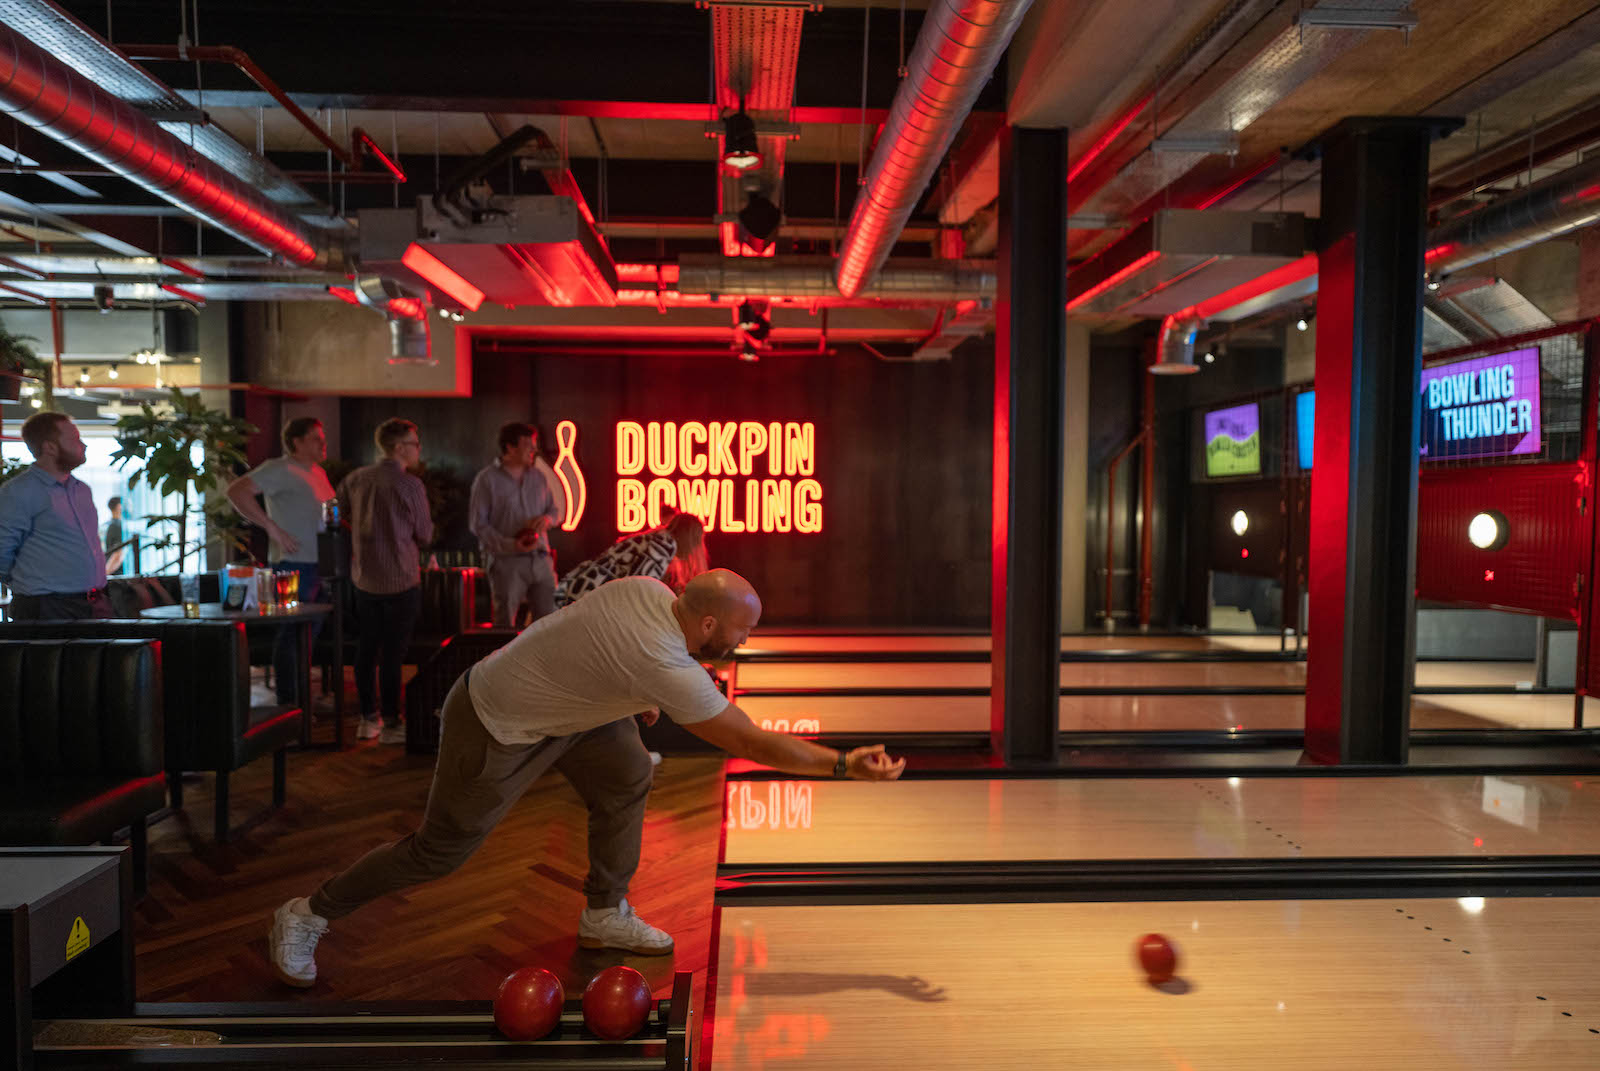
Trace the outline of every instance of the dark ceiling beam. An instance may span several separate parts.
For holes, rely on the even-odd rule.
[[[1468,196],[1478,189],[1524,173],[1531,167],[1544,166],[1600,141],[1600,102],[1578,110],[1554,122],[1542,124],[1534,131],[1508,138],[1434,174],[1429,194],[1430,205],[1437,207]]]

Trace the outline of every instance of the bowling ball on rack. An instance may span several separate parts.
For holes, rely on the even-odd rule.
[[[1167,938],[1159,934],[1146,934],[1140,938],[1136,946],[1137,957],[1150,982],[1158,985],[1170,981],[1175,973],[1177,962],[1177,951]]]
[[[582,1005],[585,1024],[592,1033],[607,1040],[621,1040],[633,1036],[645,1025],[651,1010],[651,988],[641,973],[630,967],[620,965],[605,968],[591,980],[583,994]]]
[[[525,967],[513,972],[504,979],[494,999],[494,1021],[501,1034],[512,1040],[533,1040],[549,1034],[559,1023],[565,997],[563,986],[555,974],[543,968]]]

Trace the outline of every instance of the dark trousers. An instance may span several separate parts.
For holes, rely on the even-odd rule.
[[[446,698],[436,769],[419,829],[398,841],[375,849],[326,883],[309,899],[312,912],[334,920],[381,896],[448,874],[463,864],[541,775],[554,766],[572,785],[587,806],[589,871],[582,889],[590,908],[616,907],[624,897],[640,861],[642,832],[653,770],[633,717],[626,717],[584,733],[544,739],[530,745],[503,745],[490,736],[476,715],[463,674]]]
[[[354,591],[355,609],[359,633],[355,666],[355,673],[361,714],[364,718],[373,717],[379,709],[377,692],[381,691],[382,719],[387,726],[401,725],[401,682],[403,659],[416,625],[421,605],[421,594],[419,586],[396,594],[384,595],[371,594],[358,589]]]
[[[308,657],[299,651],[302,633],[298,627],[285,627],[277,630],[273,654],[274,681],[278,704],[283,705],[297,704],[301,658]],[[283,560],[273,564],[274,571],[295,571],[298,575],[298,598],[303,604],[320,601],[320,581],[316,562]],[[314,643],[324,621],[319,618],[311,625],[311,642]]]
[[[92,593],[25,595],[14,593],[9,610],[9,619],[14,621],[33,620],[64,620],[109,619],[115,616],[106,592],[102,589]]]

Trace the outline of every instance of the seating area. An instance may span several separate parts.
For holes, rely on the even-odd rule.
[[[136,889],[143,893],[146,871],[146,822],[165,803],[167,766],[163,644],[155,638],[80,637],[16,639],[0,636],[0,775],[0,843],[12,845],[67,846],[106,841],[128,829],[134,857]]]
[[[60,646],[62,641],[141,641],[159,651],[159,661],[152,673],[159,680],[153,695],[158,712],[153,725],[163,744],[163,765],[173,807],[182,808],[182,776],[189,771],[215,775],[216,840],[228,841],[230,828],[228,781],[232,772],[269,755],[273,758],[273,805],[282,805],[286,789],[286,749],[300,737],[303,713],[299,707],[251,704],[249,649],[244,626],[239,622],[200,620],[91,620],[72,622],[33,622],[0,624],[0,640]],[[34,699],[20,698],[31,719],[39,716]]]

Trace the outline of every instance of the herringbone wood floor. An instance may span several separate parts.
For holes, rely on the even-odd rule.
[[[642,863],[629,898],[644,918],[674,935],[677,947],[670,957],[640,957],[580,950],[575,935],[586,863],[584,807],[567,783],[555,772],[533,789],[469,862],[452,876],[381,900],[336,923],[318,948],[319,982],[308,991],[289,989],[275,980],[264,954],[271,911],[291,896],[309,894],[327,876],[373,847],[411,832],[420,817],[432,769],[432,757],[408,756],[400,746],[364,742],[340,751],[291,752],[287,806],[264,815],[270,801],[270,760],[234,774],[232,809],[236,838],[226,846],[212,843],[212,777],[206,774],[185,784],[185,810],[152,826],[150,891],[137,910],[138,998],[145,1001],[365,1000],[491,999],[504,975],[524,964],[552,969],[574,997],[601,967],[625,962],[646,974],[658,996],[667,995],[675,969],[695,971],[699,1008],[709,959],[713,885],[720,830],[723,765],[721,757],[669,755],[658,769],[647,818]],[[321,722],[317,738],[331,740],[331,722]]]

